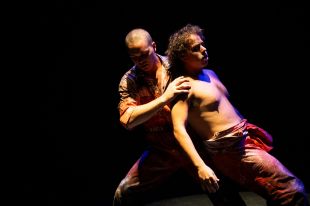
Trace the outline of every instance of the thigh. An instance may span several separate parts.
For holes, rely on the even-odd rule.
[[[157,187],[167,180],[172,174],[179,170],[182,166],[180,162],[176,160],[174,156],[166,152],[155,150],[147,150],[142,155],[135,163],[129,171],[126,176],[121,182],[121,186],[123,190],[130,190],[131,192],[136,191],[146,191]]]
[[[242,173],[245,177],[248,173],[247,183],[251,189],[259,193],[267,198],[271,198],[273,199],[283,197],[281,198],[285,199],[285,195],[291,195],[295,193],[303,190],[303,185],[301,181],[293,174],[278,160],[276,158],[265,151],[260,149],[247,149],[245,157],[242,160],[243,169]]]

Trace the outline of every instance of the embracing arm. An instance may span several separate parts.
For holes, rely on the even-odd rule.
[[[179,100],[173,107],[171,112],[173,125],[174,135],[181,147],[189,157],[192,162],[198,173],[198,177],[201,183],[202,188],[211,192],[216,192],[219,187],[218,182],[219,180],[211,168],[207,166],[197,151],[186,129],[186,123],[188,115],[188,105],[186,100]]]
[[[131,129],[143,123],[148,120],[154,115],[161,109],[170,102],[179,94],[184,93],[188,93],[190,86],[188,83],[188,80],[183,77],[178,77],[173,81],[169,84],[165,92],[159,97],[145,104],[141,105],[137,105],[127,109],[126,113],[130,117],[122,121],[122,117],[121,116],[121,121],[125,126],[126,124],[126,128]]]

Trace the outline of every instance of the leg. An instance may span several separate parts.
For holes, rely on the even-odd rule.
[[[152,197],[155,190],[157,188],[162,184],[174,173],[182,167],[179,165],[180,161],[176,161],[173,156],[168,153],[156,150],[151,150],[143,153],[139,160],[135,163],[126,176],[121,182],[118,187],[115,193],[114,200],[114,206],[141,205]]]
[[[212,154],[209,152],[208,148],[205,147],[204,142],[194,131],[190,130],[192,139],[198,152],[203,159],[206,164],[213,169],[215,173],[220,180],[219,185],[219,190],[215,193],[208,193],[206,192],[209,198],[213,204],[215,206],[246,206],[246,204],[242,198],[239,192],[240,187],[234,182],[226,175],[218,170],[217,170],[216,166],[213,162],[212,158]],[[188,170],[198,183],[199,185],[199,182],[196,169],[191,168],[193,169],[188,169]],[[223,165],[223,163],[226,164],[226,161],[220,161],[219,164]]]
[[[265,197],[267,200],[268,205],[281,205],[298,206],[302,206],[309,205],[307,196],[304,187],[303,183],[293,174],[280,162],[274,157],[265,151],[260,149],[251,149],[246,149],[246,153],[245,157],[242,161],[245,170],[248,174],[251,170],[253,174],[253,181],[248,182],[250,188]]]
[[[209,155],[204,150],[200,149],[199,152],[208,166],[210,166],[214,171],[217,176],[220,180],[219,185],[219,190],[215,193],[206,193],[209,197],[214,206],[246,206],[246,204],[242,198],[239,192],[240,186],[238,185],[229,178],[228,177],[223,175],[220,171],[216,169],[215,165],[213,165]],[[196,173],[194,169],[194,177],[197,178],[197,171]],[[221,165],[224,162],[220,162]],[[199,182],[198,178],[196,181]]]
[[[216,163],[216,167],[227,176],[242,186],[264,197],[267,201],[268,205],[281,205],[294,206],[309,205],[307,197],[304,188],[303,183],[286,168],[275,158],[265,151],[252,145],[251,146],[247,145],[246,149],[241,153],[222,153],[214,156],[214,162]],[[225,162],[225,164],[221,163]]]

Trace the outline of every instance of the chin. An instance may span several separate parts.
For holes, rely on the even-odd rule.
[[[206,67],[208,64],[208,62],[203,62],[202,65],[202,67]]]
[[[203,58],[201,61],[203,65],[207,65],[208,63],[208,59],[207,58]]]

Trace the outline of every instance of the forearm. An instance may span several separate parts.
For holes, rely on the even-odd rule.
[[[148,120],[153,116],[169,102],[171,102],[177,95],[182,94],[186,94],[189,92],[190,86],[188,83],[188,80],[183,77],[178,77],[173,81],[169,84],[166,90],[161,96],[157,98],[152,101],[145,104],[136,106],[131,110],[131,114],[128,115],[131,116],[125,120],[127,121],[122,123],[127,126],[125,127],[129,129],[136,127],[134,126],[136,126],[141,124]]]
[[[197,151],[190,137],[186,131],[185,130],[187,129],[182,129],[184,130],[174,130],[174,135],[181,147],[183,149],[190,159],[195,167],[198,168],[205,166],[205,164],[203,160]]]
[[[127,123],[127,128],[131,129],[147,121],[148,120],[153,116],[161,109],[167,104],[168,100],[163,96],[160,97],[152,101],[142,105],[139,105],[134,108],[132,113]]]

